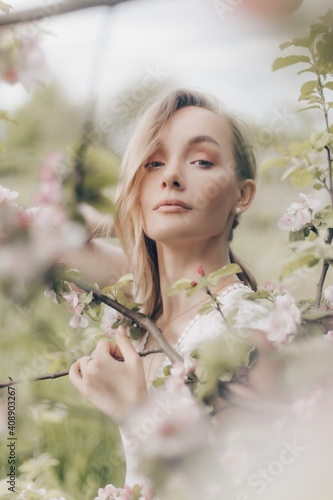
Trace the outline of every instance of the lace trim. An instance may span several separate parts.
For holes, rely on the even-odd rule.
[[[174,344],[173,349],[178,351],[178,349],[189,332],[194,325],[203,315],[197,314],[190,322],[186,327],[176,343]],[[239,288],[250,288],[243,283],[237,283],[230,286],[225,289],[221,294],[216,297],[221,302],[225,296],[229,294],[232,291]],[[164,367],[171,361],[166,357],[159,369],[157,371],[154,378],[159,377]],[[151,382],[149,380],[148,385],[148,389],[149,391],[149,386],[153,387]],[[148,340],[146,339],[143,348]]]

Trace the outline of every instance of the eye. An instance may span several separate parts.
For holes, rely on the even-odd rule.
[[[193,164],[199,164],[200,167],[206,168],[210,167],[214,165],[212,162],[205,160],[197,160],[193,162],[190,163]]]
[[[163,163],[155,161],[151,161],[153,162],[147,162],[149,163],[145,164],[145,168],[150,169],[148,170],[152,170],[158,168],[163,165]]]

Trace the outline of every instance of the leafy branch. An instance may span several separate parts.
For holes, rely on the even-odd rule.
[[[306,102],[306,106],[298,111],[306,111],[312,109],[318,109],[324,113],[325,131],[312,131],[310,138],[301,143],[293,142],[287,148],[280,146],[276,148],[284,156],[271,159],[265,162],[261,169],[267,170],[275,166],[283,168],[291,161],[292,164],[283,175],[281,180],[289,179],[292,184],[303,188],[314,182],[313,188],[317,190],[325,188],[330,197],[331,204],[315,214],[311,222],[298,229],[293,228],[289,234],[289,241],[294,242],[299,242],[309,237],[311,243],[322,236],[322,230],[326,230],[325,244],[330,246],[333,238],[333,191],[332,168],[333,134],[333,127],[329,122],[329,112],[333,107],[333,101],[327,101],[325,93],[333,90],[333,83],[330,79],[333,73],[333,10],[330,9],[325,15],[319,18],[320,22],[311,26],[309,36],[296,38],[279,46],[282,50],[293,47],[306,51],[306,55],[295,54],[277,58],[273,65],[273,71],[300,63],[307,65],[297,74],[312,73],[315,78],[304,83],[300,90],[299,102]],[[281,275],[284,276],[304,266],[313,267],[323,258],[321,274],[318,282],[314,307],[319,308],[321,304],[324,284],[329,267],[332,262],[331,251],[324,251],[317,245],[307,246],[285,265]],[[327,163],[323,166],[319,154],[325,150],[327,154]],[[289,208],[290,217],[295,216]]]

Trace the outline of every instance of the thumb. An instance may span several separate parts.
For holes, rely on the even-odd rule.
[[[117,345],[121,352],[125,361],[129,361],[139,357],[139,356],[134,346],[131,341],[127,335],[126,329],[121,325],[122,326],[119,326],[116,332],[116,339]]]

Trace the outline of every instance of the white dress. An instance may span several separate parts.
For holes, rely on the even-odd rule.
[[[222,293],[218,297],[224,317],[227,317],[230,312],[237,308],[239,309],[234,317],[236,328],[251,328],[255,329],[259,320],[269,312],[268,306],[264,305],[262,301],[245,299],[241,295],[254,291],[240,282],[230,286]],[[204,315],[197,315],[192,319],[183,332],[178,341],[173,347],[181,355],[189,354],[204,341],[217,338],[227,328],[223,324],[220,313],[216,310]],[[140,476],[136,471],[137,463],[135,455],[131,451],[131,444],[126,437],[120,427],[120,434],[122,439],[126,461],[126,482],[130,487],[140,481]],[[135,347],[138,352],[142,350],[147,342],[148,332],[146,332],[143,337],[134,343]],[[170,363],[170,359],[167,357],[157,372],[154,378],[163,376],[163,368]],[[154,391],[158,391],[149,380],[147,388],[149,395],[153,395]]]

